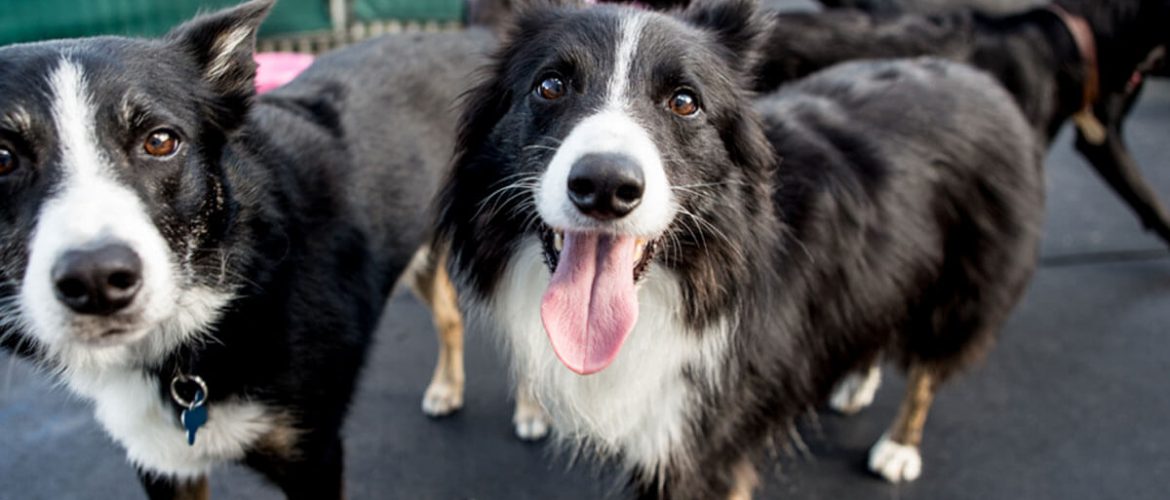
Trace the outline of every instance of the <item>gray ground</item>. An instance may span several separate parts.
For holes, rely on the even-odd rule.
[[[867,450],[893,416],[903,381],[889,371],[875,406],[850,419],[822,413],[800,429],[808,451],[781,449],[759,498],[1054,499],[1161,499],[1170,478],[1170,390],[1170,345],[1162,322],[1170,319],[1170,255],[1159,241],[1143,232],[1134,218],[1071,148],[1067,130],[1048,159],[1049,192],[1043,266],[987,362],[944,388],[926,426],[923,479],[909,486],[890,486],[864,472]],[[512,437],[506,375],[489,339],[470,337],[468,349],[468,386],[465,410],[439,422],[423,416],[418,406],[434,360],[435,345],[427,311],[410,295],[401,292],[390,301],[378,342],[347,427],[347,489],[351,498],[475,499],[600,498],[621,485],[613,473],[583,464],[574,466],[537,444],[523,444]],[[137,482],[120,449],[99,430],[87,405],[73,399],[23,363],[0,355],[0,499],[142,498]],[[1130,122],[1127,136],[1149,178],[1170,201],[1170,81],[1153,81]],[[216,498],[267,499],[279,496],[248,471],[235,467],[217,471],[213,479]]]

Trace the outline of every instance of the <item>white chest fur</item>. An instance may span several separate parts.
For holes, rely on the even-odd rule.
[[[690,423],[699,396],[693,385],[684,378],[684,367],[691,367],[707,384],[717,385],[719,369],[727,349],[726,322],[721,331],[689,332],[681,317],[681,293],[678,281],[669,271],[653,266],[639,290],[639,320],[615,361],[603,371],[587,376],[577,375],[562,365],[553,353],[539,316],[540,299],[551,278],[536,241],[525,244],[512,260],[489,306],[472,303],[470,320],[499,331],[509,349],[517,376],[527,379],[553,419],[556,432],[571,445],[599,448],[603,453],[620,452],[628,466],[649,474],[673,455],[676,460],[687,455],[678,453],[691,441]]]
[[[174,414],[161,398],[157,381],[138,370],[108,368],[101,370],[88,370],[69,373],[66,384],[76,393],[92,401],[95,406],[95,416],[110,436],[125,448],[129,461],[143,469],[168,477],[186,479],[206,474],[212,467],[223,462],[242,458],[247,448],[272,428],[271,414],[262,405],[245,402],[220,403],[209,407],[209,421],[198,431],[195,446],[189,446]]]

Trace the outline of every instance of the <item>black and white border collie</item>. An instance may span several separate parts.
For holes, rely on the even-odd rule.
[[[206,474],[217,464],[239,460],[262,472],[293,498],[338,498],[342,491],[341,425],[387,294],[429,236],[430,205],[450,158],[456,129],[455,99],[492,39],[481,33],[376,39],[323,57],[292,84],[255,99],[252,57],[256,31],[273,2],[259,0],[193,20],[157,41],[108,37],[15,45],[0,50],[0,334],[4,344],[53,371],[67,388],[93,403],[97,419],[139,469],[152,499],[206,494]],[[431,282],[428,293],[451,288]],[[185,426],[196,427],[191,444]]]
[[[439,240],[451,244],[451,266],[471,328],[498,331],[510,353],[514,369],[546,406],[561,441],[578,451],[616,459],[632,473],[639,496],[703,499],[750,496],[764,441],[799,414],[827,398],[835,384],[884,353],[910,371],[910,390],[900,415],[871,452],[871,467],[895,482],[918,477],[921,429],[936,385],[988,345],[1020,296],[1034,268],[1042,206],[1041,150],[1010,96],[986,76],[966,67],[932,59],[845,65],[758,99],[748,91],[760,28],[752,1],[697,3],[670,15],[608,5],[581,9],[569,2],[537,2],[522,12],[484,81],[467,94],[454,169],[439,197]],[[857,374],[841,386],[862,400],[874,383]]]

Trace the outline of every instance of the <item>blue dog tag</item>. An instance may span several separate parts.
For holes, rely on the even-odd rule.
[[[198,429],[205,425],[208,419],[208,413],[207,408],[203,403],[205,399],[202,392],[197,392],[195,398],[195,402],[193,406],[182,411],[180,416],[182,425],[186,431],[188,445],[193,447]]]

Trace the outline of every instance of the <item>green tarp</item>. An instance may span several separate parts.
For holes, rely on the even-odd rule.
[[[429,20],[446,21],[456,21],[462,19],[464,0],[354,0],[351,7],[351,11],[354,18],[359,21],[367,21],[387,19],[397,19],[411,21],[425,21]]]
[[[204,12],[240,3],[240,0],[0,0],[0,44],[47,39],[107,34],[146,36],[159,35],[198,12]],[[409,21],[453,21],[461,19],[464,0],[349,0],[350,20],[359,22],[394,19]],[[279,0],[274,11],[262,28],[261,36],[285,35],[328,30],[332,27],[328,0]]]

